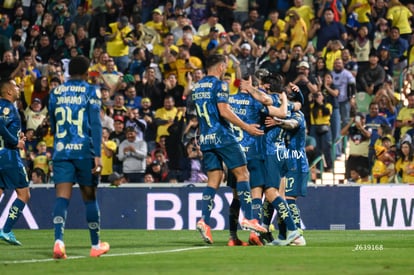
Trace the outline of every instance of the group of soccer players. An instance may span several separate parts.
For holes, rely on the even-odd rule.
[[[210,223],[210,217],[214,204],[214,197],[224,176],[223,161],[229,171],[229,184],[234,190],[234,199],[230,207],[230,236],[229,245],[247,245],[237,237],[238,212],[242,209],[244,216],[239,226],[250,231],[249,244],[262,245],[266,242],[273,245],[307,245],[300,229],[300,216],[296,201],[297,196],[306,196],[308,166],[305,151],[306,124],[299,106],[289,101],[287,96],[280,86],[262,82],[258,89],[253,86],[250,79],[242,80],[238,93],[230,97],[227,83],[221,80],[227,68],[227,58],[222,55],[210,55],[206,61],[207,75],[196,84],[191,95],[196,107],[200,128],[199,144],[203,153],[204,168],[208,171],[208,182],[202,197],[202,216],[196,226],[205,242],[213,244]],[[98,257],[108,252],[110,248],[108,243],[100,241],[100,213],[96,195],[101,169],[101,124],[99,116],[101,103],[100,91],[87,82],[89,62],[87,58],[80,56],[70,60],[69,73],[72,78],[51,92],[48,106],[55,149],[53,154],[54,172],[53,180],[56,186],[56,198],[53,215],[55,241],[53,249],[53,259],[67,259],[63,238],[67,211],[74,182],[79,184],[86,210],[86,217],[90,234],[91,246],[90,257]],[[23,164],[19,156],[19,150],[24,148],[25,138],[21,131],[20,117],[15,105],[21,92],[13,80],[0,82],[0,196],[5,189],[16,189],[17,196],[10,209],[5,225],[0,231],[0,239],[14,245],[21,245],[11,230],[18,219],[30,197],[28,178]],[[278,212],[279,235],[277,239],[272,238],[269,228],[274,208]],[[300,92],[295,85],[287,86],[294,98],[301,98]],[[262,206],[263,194],[266,200]]]
[[[90,234],[91,244],[90,257],[98,257],[108,252],[110,248],[108,243],[100,241],[99,233],[100,229],[100,212],[96,197],[97,188],[102,167],[101,162],[101,144],[102,128],[99,115],[101,103],[100,91],[87,82],[88,76],[89,60],[82,55],[71,59],[69,66],[69,72],[71,79],[54,89],[50,95],[48,108],[51,122],[51,129],[54,136],[54,147],[53,160],[54,170],[53,179],[56,189],[56,198],[53,215],[55,242],[53,248],[53,258],[58,259],[68,258],[63,240],[67,210],[72,193],[73,183],[79,184],[86,210],[86,217]],[[0,239],[14,245],[21,245],[11,230],[13,226],[18,219],[30,197],[28,178],[23,164],[19,155],[19,149],[24,149],[25,139],[21,132],[21,123],[19,114],[14,104],[20,95],[20,90],[13,80],[1,82],[0,88],[0,196],[4,189],[16,189],[17,197],[11,207],[4,227],[0,231]]]
[[[229,171],[228,183],[233,189],[234,198],[230,206],[230,235],[229,246],[248,245],[237,237],[238,214],[241,207],[244,217],[240,224],[242,228],[251,230],[248,242],[252,245],[262,245],[266,243],[270,245],[306,245],[300,226],[300,213],[296,203],[297,196],[306,196],[306,190],[309,168],[305,152],[306,124],[300,109],[303,98],[297,86],[290,84],[283,87],[283,78],[274,76],[268,77],[268,72],[258,72],[259,87],[253,87],[251,78],[242,80],[237,94],[230,96],[227,84],[222,78],[227,67],[226,57],[222,55],[212,55],[206,60],[207,75],[194,86],[191,97],[195,103],[200,127],[200,146],[203,153],[203,159],[208,178],[208,182],[202,196],[202,216],[196,226],[204,241],[213,244],[210,223],[210,215],[214,205],[214,197],[222,179],[224,167],[223,162]],[[274,209],[278,212],[279,238],[274,239],[269,229]],[[294,103],[288,100],[287,93],[292,101],[298,101],[301,103]],[[264,206],[262,203],[263,195],[265,199]]]

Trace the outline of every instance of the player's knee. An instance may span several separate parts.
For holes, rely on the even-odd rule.
[[[249,173],[247,169],[241,169],[236,173],[235,174],[237,181],[237,182],[244,181],[249,181],[249,177],[250,177]]]

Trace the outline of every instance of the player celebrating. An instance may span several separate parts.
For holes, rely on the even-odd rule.
[[[280,240],[275,240],[270,244],[277,245],[288,245],[301,235],[300,234],[293,220],[291,212],[287,203],[279,191],[281,180],[287,172],[286,149],[284,138],[285,138],[285,130],[277,125],[268,128],[264,139],[265,147],[265,165],[266,173],[265,196],[267,201],[271,203],[285,223],[287,227],[286,239],[282,241]],[[256,99],[266,105],[269,105],[269,100],[256,88],[251,85],[251,80],[247,81],[241,81],[241,87],[246,90]],[[282,87],[280,84],[284,81],[279,77],[275,78],[276,81],[271,81],[270,86],[270,92],[278,92],[282,91]],[[274,94],[270,94],[273,99],[271,103],[276,107],[280,107],[279,97]],[[288,112],[293,110],[294,106],[292,104]]]
[[[248,124],[244,122],[236,115],[232,111],[228,103],[229,91],[227,83],[221,80],[227,68],[226,58],[222,55],[210,55],[206,61],[206,66],[208,73],[205,77],[195,84],[192,93],[192,98],[195,104],[198,118],[200,125],[200,146],[203,153],[203,159],[204,165],[207,171],[208,181],[207,186],[203,192],[202,203],[202,218],[198,221],[196,226],[202,237],[206,243],[213,244],[210,225],[210,217],[214,202],[214,197],[223,177],[223,161],[231,172],[235,175],[237,183],[236,189],[241,205],[245,217],[241,223],[242,228],[253,230],[259,232],[267,232],[264,228],[260,226],[257,220],[251,220],[251,202],[249,180],[249,174],[246,164],[246,158],[231,129],[230,123],[254,136],[263,135],[263,131],[259,129],[260,126],[256,124]]]
[[[71,59],[69,67],[70,80],[54,89],[50,94],[49,105],[51,128],[54,137],[53,170],[54,168],[53,180],[56,186],[56,199],[53,214],[53,220],[55,232],[55,243],[53,251],[53,259],[66,259],[66,255],[63,235],[68,205],[72,192],[72,188],[75,183],[79,184],[82,195],[86,208],[86,217],[89,229],[92,246],[90,253],[90,257],[97,257],[109,251],[109,244],[105,242],[100,242],[99,234],[100,228],[100,214],[96,196],[99,174],[102,168],[100,147],[101,143],[102,129],[99,115],[101,102],[100,92],[86,82],[88,75],[89,60],[82,55]]]
[[[300,211],[296,203],[297,196],[306,196],[307,192],[307,183],[309,171],[309,166],[305,151],[306,137],[306,122],[303,113],[300,111],[294,111],[291,118],[272,122],[268,121],[268,125],[273,124],[273,125],[277,124],[281,127],[288,130],[287,132],[286,139],[288,155],[288,170],[286,174],[285,187],[285,196],[295,224],[301,234],[301,236],[289,244],[292,245],[305,246],[306,242],[303,236],[303,232],[301,229],[301,224]],[[286,237],[286,226],[280,217],[278,217],[279,235],[279,240],[274,242],[282,242]]]
[[[22,161],[19,154],[19,149],[24,149],[25,139],[21,132],[21,123],[20,116],[17,109],[15,108],[14,103],[20,96],[20,91],[15,82],[11,80],[0,84],[0,92],[1,96],[0,101],[0,198],[5,189],[13,189],[17,192],[17,197],[14,201],[9,211],[9,214],[3,229],[0,232],[0,238],[10,244],[15,245],[22,245],[15,237],[11,230],[13,226],[19,218],[25,206],[28,202],[30,198],[29,183],[27,175]]]
[[[250,182],[252,201],[252,212],[253,218],[261,221],[262,213],[262,200],[265,181],[265,172],[264,159],[263,136],[253,136],[237,127],[233,127],[236,136],[242,147],[247,159],[247,165],[250,175]],[[238,115],[240,119],[249,124],[260,124],[264,122],[264,117],[269,115],[284,118],[287,113],[287,99],[285,93],[281,94],[281,106],[277,108],[273,106],[265,106],[256,100],[246,91],[239,89],[237,94],[230,96],[229,101],[231,107],[234,113]],[[240,209],[237,196],[233,196],[233,200],[230,206],[230,239],[227,246],[244,245],[242,241],[237,238],[237,224],[239,209]],[[249,237],[249,244],[254,245],[263,245],[258,236],[252,231]],[[229,172],[228,185],[234,189],[234,176]],[[270,105],[273,100],[270,96],[263,92],[262,96],[266,102]]]

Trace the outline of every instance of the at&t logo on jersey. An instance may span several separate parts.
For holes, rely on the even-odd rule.
[[[71,143],[64,145],[62,142],[58,142],[56,145],[56,149],[57,151],[61,151],[65,149],[66,150],[82,150],[83,146],[83,144],[71,144]]]

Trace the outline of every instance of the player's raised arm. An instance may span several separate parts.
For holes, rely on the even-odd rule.
[[[258,101],[264,105],[269,106],[273,104],[273,99],[267,94],[261,91],[257,88],[252,85],[251,77],[250,77],[246,80],[242,79],[240,85],[240,89],[246,91],[250,93],[254,99]]]
[[[267,106],[269,113],[269,115],[274,116],[280,118],[285,118],[287,115],[287,106],[288,102],[287,97],[285,92],[283,92],[279,94],[279,99],[280,97],[281,104],[279,107],[271,106]]]

